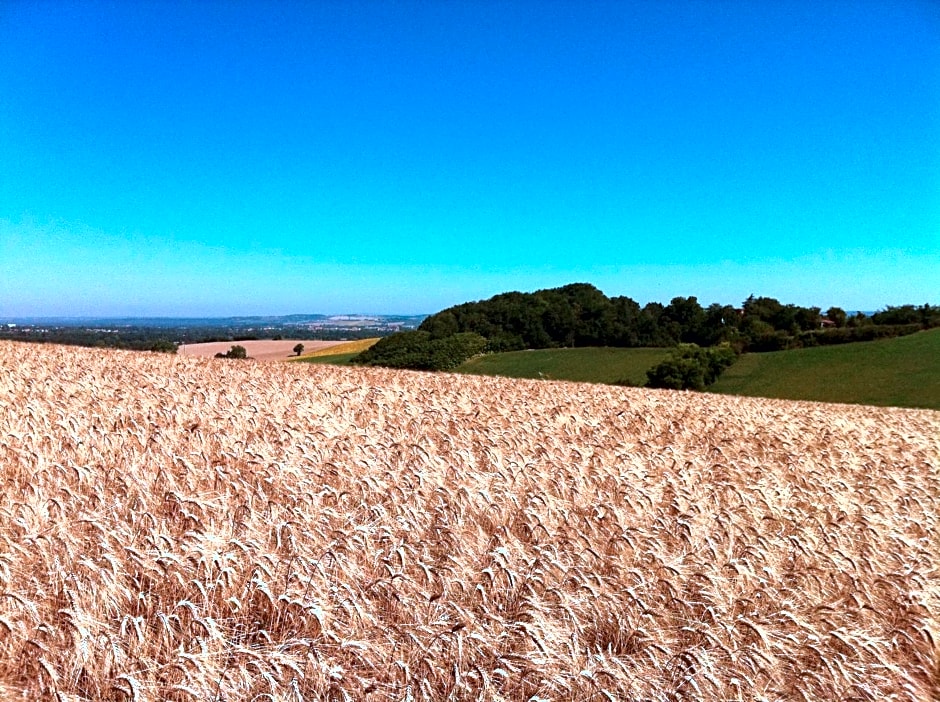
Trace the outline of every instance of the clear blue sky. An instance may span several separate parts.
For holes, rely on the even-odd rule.
[[[580,281],[645,302],[683,295],[735,305],[752,293],[800,304],[875,310],[889,304],[940,302],[940,5],[930,0],[599,2],[506,1],[86,2],[3,0],[0,4],[0,315],[209,315],[317,312],[425,312],[509,290],[531,290]]]

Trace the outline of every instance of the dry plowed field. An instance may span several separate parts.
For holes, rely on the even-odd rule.
[[[761,400],[625,388],[313,365],[258,363],[0,343],[0,700],[940,700],[940,563],[938,462],[939,412]]]
[[[266,340],[254,340],[214,342],[180,345],[178,353],[184,356],[207,357],[214,357],[216,353],[227,353],[233,345],[240,345],[244,347],[249,357],[259,360],[277,360],[297,356],[293,350],[298,343],[303,344],[307,352],[326,349],[344,343],[336,341],[302,340],[292,339]]]

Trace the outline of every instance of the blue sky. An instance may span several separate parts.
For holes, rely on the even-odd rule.
[[[531,290],[582,281],[641,302],[694,294],[703,302],[739,303],[753,292],[794,303],[862,309],[940,300],[940,6],[931,1],[793,2],[714,0],[615,2],[378,2],[8,2],[0,3],[0,315],[204,315],[351,312],[423,313],[508,290]]]

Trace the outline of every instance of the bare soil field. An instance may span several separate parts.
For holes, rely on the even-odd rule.
[[[245,348],[249,357],[259,360],[276,360],[285,359],[296,355],[293,350],[298,343],[303,344],[306,352],[324,349],[346,342],[287,339],[279,340],[254,340],[215,342],[181,345],[178,351],[178,355],[200,357],[214,357],[216,353],[227,353],[233,345],[240,345]]]
[[[940,700],[940,448],[940,412],[821,404],[566,383],[321,365],[254,363],[166,355],[0,343],[0,700],[592,700]]]

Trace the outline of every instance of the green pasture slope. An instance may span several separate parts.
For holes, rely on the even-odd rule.
[[[719,379],[708,391],[726,394],[773,398],[934,409],[940,410],[940,328],[892,339],[776,352],[744,354]]]
[[[940,328],[894,339],[777,352],[744,354],[708,390],[724,394],[774,398],[921,408],[940,410]],[[469,360],[457,368],[457,372],[480,375],[602,383],[614,383],[623,379],[636,386],[646,383],[646,371],[664,359],[671,350],[663,348],[612,348],[602,347],[529,350],[484,355]],[[358,352],[299,358],[296,362],[347,365]]]
[[[292,359],[292,362],[297,363],[323,364],[336,365],[351,365],[350,360],[359,354],[359,351],[352,352],[324,355],[317,356],[301,357],[296,359]]]
[[[461,373],[509,377],[560,380],[609,384],[624,380],[636,385],[643,385],[647,380],[646,371],[666,357],[670,350],[661,348],[632,348],[586,347],[518,351],[484,355],[468,360],[455,370]]]

